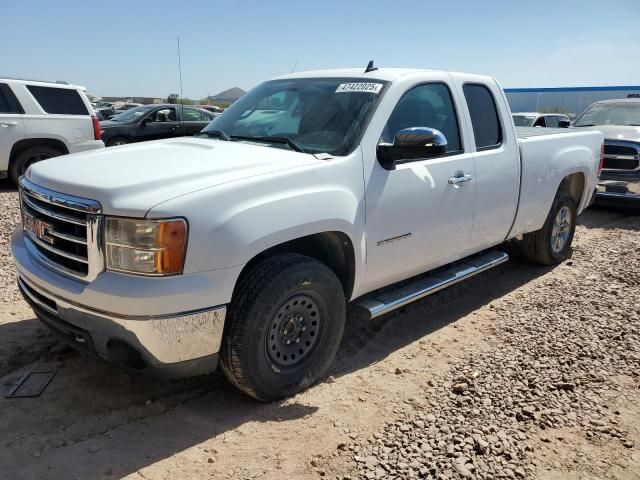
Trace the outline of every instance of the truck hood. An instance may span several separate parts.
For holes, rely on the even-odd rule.
[[[599,125],[589,128],[600,131],[603,133],[606,140],[625,140],[629,141],[640,142],[640,127],[636,126],[618,125]],[[580,127],[575,129],[581,129]]]
[[[126,216],[141,216],[158,203],[199,190],[292,168],[303,168],[322,162],[312,155],[295,152],[279,148],[236,142],[228,142],[214,139],[180,138],[134,144],[57,157],[35,164],[27,171],[27,178],[36,185],[55,191],[95,200],[101,203],[104,213]]]

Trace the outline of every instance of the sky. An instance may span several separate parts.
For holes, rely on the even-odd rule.
[[[0,76],[66,81],[86,86],[90,94],[101,96],[140,96],[163,97],[179,90],[176,36],[180,38],[184,97],[197,99],[236,86],[247,90],[265,80],[295,70],[365,66],[371,58],[379,66],[441,69],[493,75],[505,87],[640,85],[640,0],[487,0],[405,1],[315,0],[220,1],[210,0],[108,0],[104,1],[68,0],[0,0]]]

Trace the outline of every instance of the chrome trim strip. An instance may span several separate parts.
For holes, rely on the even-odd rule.
[[[28,236],[25,236],[25,245],[27,249],[30,256],[40,263],[55,271],[61,272],[67,275],[80,280],[85,281],[87,277],[83,275],[76,271],[71,270],[61,265],[52,261],[38,250],[35,245]]]
[[[31,235],[26,235],[29,253],[37,260],[52,269],[86,282],[92,282],[105,268],[103,240],[103,230],[104,218],[101,214],[102,210],[100,203],[94,200],[86,199],[49,190],[34,184],[23,176],[20,180],[20,203],[21,213],[30,208],[43,215],[59,220],[86,227],[86,241],[78,237],[53,231],[54,236],[87,246],[87,258],[60,251],[40,242]],[[67,258],[87,264],[87,273],[75,271],[49,259],[37,249],[35,245]],[[83,220],[56,212],[51,212],[43,206],[35,204],[29,197],[43,202],[84,213],[87,217]]]
[[[103,231],[104,225],[104,217],[101,215],[87,215],[87,239],[88,265],[89,267],[87,276],[85,277],[87,281],[93,281],[99,274],[105,270],[105,258],[103,241],[104,237]]]
[[[221,305],[186,311],[181,312],[157,315],[123,315],[94,308],[85,306],[53,294],[42,288],[35,285],[24,277],[20,275],[17,276],[29,287],[45,297],[48,297],[57,304],[66,305],[83,312],[113,318],[141,321],[150,320],[157,320],[175,318],[186,316],[190,316],[221,309],[226,309],[226,305]]]
[[[635,199],[636,199],[640,200],[640,194],[636,194],[631,192],[627,193],[602,192],[596,192],[596,197],[624,198]]]
[[[50,230],[47,230],[47,233],[52,236],[68,241],[84,245],[88,245],[86,239],[83,239],[79,237],[54,231]]]
[[[371,319],[381,316],[448,287],[508,261],[509,255],[503,252],[490,252],[486,254],[465,259],[458,265],[438,274],[421,278],[415,282],[427,285],[389,301],[373,298],[366,299],[355,304],[369,312]],[[411,288],[411,284],[401,289],[404,293]],[[387,294],[392,296],[393,292]]]
[[[28,236],[30,240],[40,247],[55,254],[68,259],[82,263],[87,264],[89,263],[87,258],[75,255],[56,248],[42,241],[36,237],[29,231],[25,229],[25,232]]]
[[[94,200],[87,199],[49,190],[34,184],[23,176],[19,179],[19,186],[30,195],[39,200],[55,205],[86,213],[98,214],[102,212],[100,203]]]
[[[81,220],[70,216],[48,210],[45,209],[33,203],[28,198],[28,196],[23,194],[22,197],[23,202],[30,208],[37,212],[52,218],[74,224],[82,226],[86,226],[86,221]]]
[[[42,308],[51,313],[57,315],[58,311],[53,309],[32,294],[30,290],[34,290],[40,293],[37,289],[33,288],[28,284],[18,275],[17,278],[18,283],[21,289],[31,300]]]

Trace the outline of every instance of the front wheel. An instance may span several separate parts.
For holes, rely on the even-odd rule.
[[[297,393],[312,385],[324,375],[334,358],[343,334],[346,313],[345,296],[340,282],[332,270],[317,260],[298,254],[282,254],[267,259],[255,267],[242,278],[229,309],[221,352],[221,366],[228,379],[237,387],[249,395],[261,401],[274,401]]]
[[[577,209],[575,202],[569,192],[562,188],[557,194],[551,209],[545,222],[541,229],[524,235],[523,248],[525,256],[531,261],[549,266],[557,264],[568,258],[576,227]]]

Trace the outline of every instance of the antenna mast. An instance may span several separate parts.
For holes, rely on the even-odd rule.
[[[177,43],[178,65],[179,78],[180,98],[180,104],[183,105],[183,92],[182,81],[181,60],[180,42],[180,38],[178,35],[177,39]]]

